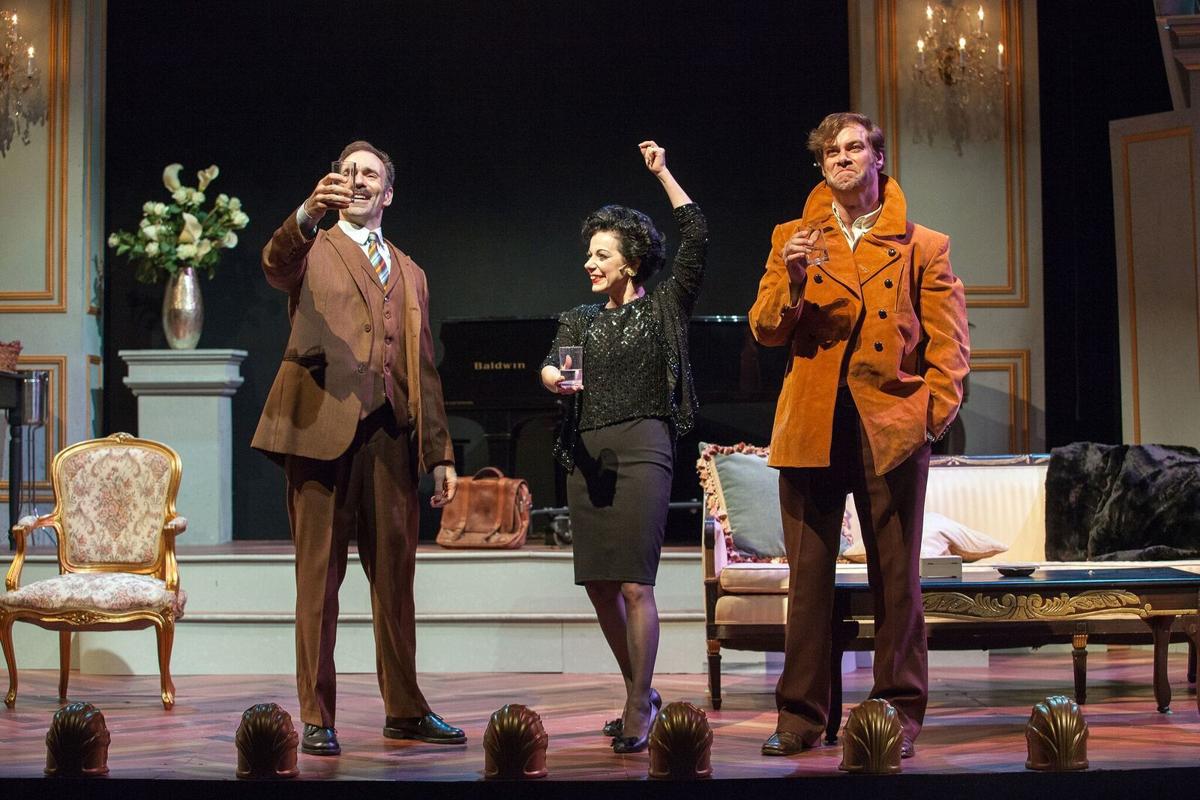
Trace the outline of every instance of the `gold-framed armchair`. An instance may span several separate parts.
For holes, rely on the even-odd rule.
[[[175,504],[183,468],[178,453],[161,443],[121,433],[77,443],[59,452],[52,461],[52,481],[56,502],[51,514],[24,517],[12,529],[17,546],[0,599],[0,639],[11,681],[4,702],[11,708],[15,703],[18,683],[12,631],[14,621],[25,621],[60,633],[60,701],[66,701],[71,655],[71,632],[80,631],[128,630],[155,627],[157,638],[162,704],[169,710],[174,704],[174,686],[169,672],[175,620],[182,616],[187,595],[180,589],[174,539],[186,530],[187,520],[176,513]],[[26,555],[26,538],[37,528],[51,527],[56,533],[59,576],[21,586],[20,579]]]

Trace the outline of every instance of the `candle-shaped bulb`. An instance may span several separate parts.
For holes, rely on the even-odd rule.
[[[1003,61],[1004,51],[1004,44],[997,44],[997,68],[1003,71],[1004,65]]]
[[[34,68],[34,56],[35,50],[33,46],[29,46],[27,50],[28,59],[27,62],[27,77],[32,77]]]
[[[977,15],[978,19],[978,31],[981,35],[983,33],[984,25],[984,11],[981,4],[978,9]]]
[[[927,5],[925,10],[927,21],[932,22],[933,16],[933,11],[930,5]]]
[[[958,40],[959,51],[965,50],[966,45],[966,41],[965,37],[960,36]]]
[[[925,66],[925,43],[922,38],[918,38],[917,42],[918,56],[918,64],[921,68]]]

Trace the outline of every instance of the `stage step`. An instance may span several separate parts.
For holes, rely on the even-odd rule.
[[[538,672],[607,673],[616,670],[583,589],[574,584],[571,551],[535,545],[515,551],[452,551],[425,545],[418,551],[416,581],[418,670],[425,672]],[[179,549],[181,584],[188,594],[186,614],[178,623],[172,660],[175,674],[294,674],[294,562],[290,544],[238,544],[228,548]],[[697,548],[665,548],[655,591],[662,624],[657,670],[664,673],[693,673],[706,671],[700,554]],[[155,633],[146,630],[108,633],[83,632],[73,636],[73,666],[92,674],[156,674]],[[355,552],[351,553],[342,590],[336,662],[339,672],[375,672],[375,657],[368,585]],[[14,628],[15,647],[20,668],[57,668],[57,634],[21,623]],[[45,550],[27,558],[21,584],[55,574],[57,561]],[[724,669],[764,667],[763,653],[724,652]]]

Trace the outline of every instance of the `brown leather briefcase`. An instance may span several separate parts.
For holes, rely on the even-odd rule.
[[[528,484],[524,479],[506,477],[498,468],[486,467],[470,478],[459,478],[455,498],[443,508],[441,524],[436,540],[439,545],[449,548],[517,549],[524,544],[529,526],[532,501]]]

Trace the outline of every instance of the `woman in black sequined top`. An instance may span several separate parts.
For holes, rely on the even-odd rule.
[[[638,145],[647,167],[664,186],[682,236],[670,274],[648,293],[644,282],[665,263],[665,240],[646,214],[620,206],[605,206],[588,217],[581,232],[588,247],[585,269],[593,291],[606,301],[571,309],[561,315],[559,330],[541,371],[542,384],[550,391],[570,397],[568,414],[554,452],[569,472],[567,488],[574,545],[575,580],[586,589],[625,681],[627,697],[622,716],[603,726],[617,753],[642,751],[662,698],[650,687],[660,632],[654,589],[671,490],[674,439],[690,429],[696,404],[687,349],[688,321],[702,282],[707,242],[707,221],[666,168],[666,151],[649,140]],[[562,369],[583,367],[580,385],[565,381],[559,367],[560,347],[583,347],[582,364],[562,364]]]

